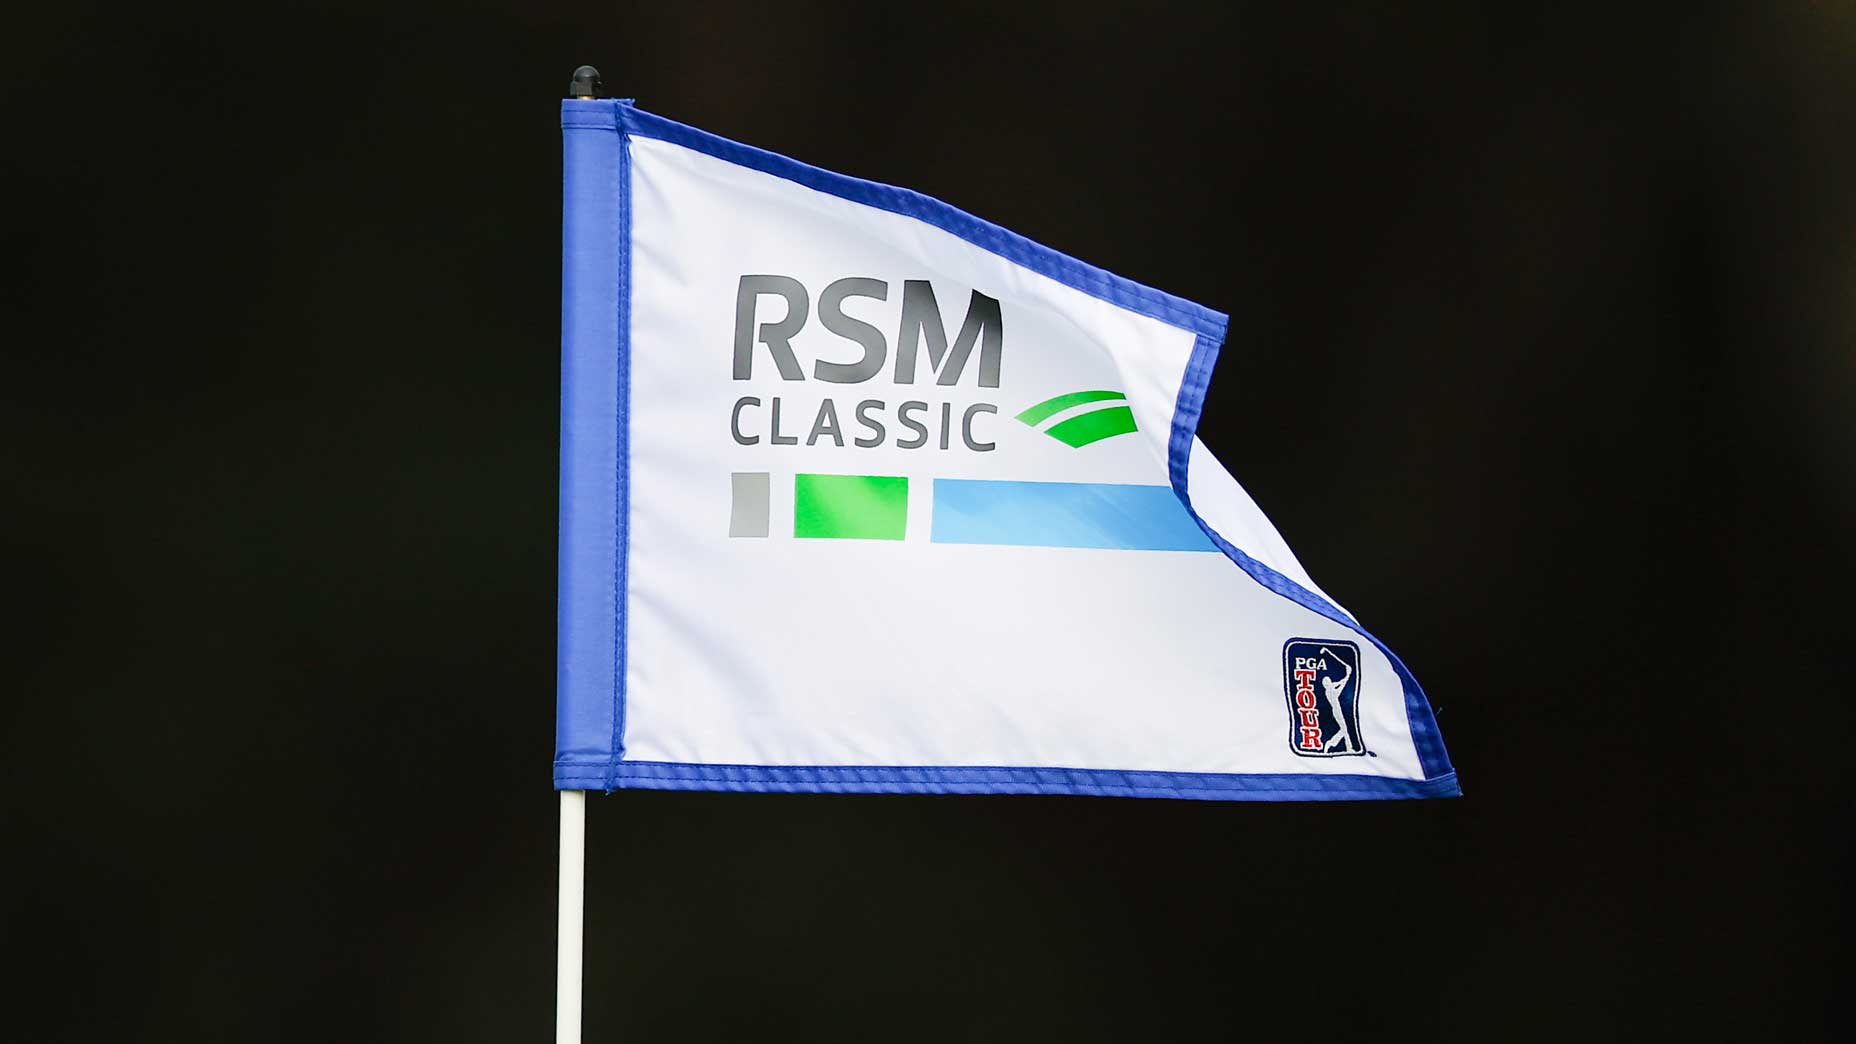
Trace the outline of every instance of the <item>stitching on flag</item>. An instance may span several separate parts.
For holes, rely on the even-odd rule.
[[[619,774],[627,785],[652,789],[729,789],[752,792],[814,792],[824,787],[849,792],[941,792],[1095,794],[1167,796],[1224,800],[1242,794],[1293,795],[1313,800],[1449,796],[1460,793],[1454,773],[1427,780],[1355,774],[1267,773],[1207,773],[1049,767],[963,766],[775,766],[708,763],[627,762]],[[557,764],[557,785],[581,781],[569,764]]]
[[[630,390],[631,244],[631,173],[630,140],[622,125],[615,123],[618,142],[616,185],[618,237],[616,292],[616,420],[619,450],[616,456],[614,560],[614,660],[612,707],[613,730],[609,750],[609,764],[605,790],[614,790],[618,765],[622,758],[626,707],[625,693],[628,656],[628,613],[627,584],[630,535],[629,490],[631,444],[629,424]]]

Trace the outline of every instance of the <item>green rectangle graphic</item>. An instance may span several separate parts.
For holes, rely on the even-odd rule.
[[[794,533],[795,538],[820,538],[904,540],[906,527],[908,494],[908,478],[898,476],[832,475],[799,473],[795,476]]]

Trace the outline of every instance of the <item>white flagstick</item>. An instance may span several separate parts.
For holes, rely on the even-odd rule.
[[[580,1044],[581,1038],[584,901],[585,791],[565,790],[560,792],[561,800],[556,1044]]]

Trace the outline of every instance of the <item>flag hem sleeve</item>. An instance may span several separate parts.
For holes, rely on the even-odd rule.
[[[627,525],[627,285],[629,179],[625,145],[608,104],[570,100],[562,102],[563,162],[562,318],[558,585],[556,759],[596,758],[609,767],[617,759],[623,726],[624,574]]]

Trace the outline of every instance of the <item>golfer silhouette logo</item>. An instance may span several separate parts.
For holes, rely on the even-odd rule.
[[[1294,638],[1284,645],[1284,683],[1291,723],[1289,741],[1291,750],[1302,757],[1360,756],[1368,753],[1359,726],[1360,650],[1354,642],[1332,639]]]

